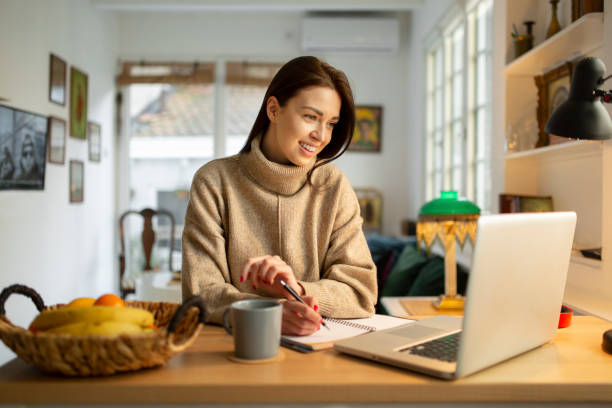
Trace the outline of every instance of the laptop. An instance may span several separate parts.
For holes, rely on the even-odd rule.
[[[373,332],[340,341],[334,344],[334,349],[348,354],[446,379],[455,379],[471,374],[535,348],[551,340],[557,329],[570,258],[576,219],[575,212],[550,212],[489,215],[479,217],[472,267],[469,274],[464,317],[441,315],[406,324],[395,328]]]

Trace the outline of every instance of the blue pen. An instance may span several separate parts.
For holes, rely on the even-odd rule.
[[[308,306],[306,302],[287,284],[282,280],[280,280],[280,282],[284,288],[286,290],[298,301],[303,304]],[[327,329],[330,330],[323,320],[322,320],[321,324]]]

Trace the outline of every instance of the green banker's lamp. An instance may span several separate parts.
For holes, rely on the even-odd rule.
[[[421,207],[419,214],[417,226],[417,249],[421,249],[421,243],[424,243],[428,253],[437,237],[443,245],[445,252],[445,267],[444,271],[445,279],[445,293],[433,302],[434,306],[439,309],[462,309],[464,305],[464,298],[457,294],[457,270],[455,250],[456,249],[455,240],[463,247],[467,238],[474,244],[476,235],[477,221],[480,214],[480,208],[470,201],[463,199],[458,199],[457,191],[441,191],[440,198],[428,202]]]
[[[598,88],[608,79],[612,78],[612,76],[604,77],[606,66],[599,58],[583,58],[576,66],[573,73],[568,100],[563,103],[553,112],[546,125],[546,132],[559,136],[575,139],[598,140],[610,139],[612,135],[612,121],[602,102],[611,103],[612,99],[612,90],[606,91]],[[606,352],[612,354],[612,329],[604,332],[602,347]]]

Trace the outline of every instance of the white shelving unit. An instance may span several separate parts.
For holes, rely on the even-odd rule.
[[[612,218],[607,215],[607,207],[612,207],[612,179],[605,171],[612,169],[612,151],[608,142],[594,141],[569,141],[563,143],[507,154],[503,157],[504,167],[504,192],[513,194],[540,195],[552,196],[555,210],[576,210],[578,221],[575,237],[575,245],[582,247],[603,247],[603,257],[602,261],[586,258],[575,252],[571,257],[565,301],[579,309],[612,320],[612,258],[612,253],[606,251],[606,243],[612,241],[612,228],[607,228],[606,223]],[[496,130],[498,135],[506,135],[509,129],[523,131],[537,131],[536,123],[537,93],[534,77],[557,67],[568,61],[591,55],[600,56],[611,48],[603,41],[610,32],[604,24],[612,24],[609,12],[588,14],[570,24],[561,24],[566,27],[554,36],[537,44],[530,51],[498,68],[498,72],[504,83],[504,119],[501,123],[505,128]],[[546,13],[550,8],[549,1],[539,0],[536,6],[532,0],[502,0],[506,28],[523,21],[536,19],[536,24],[548,24]],[[507,50],[513,50],[512,37],[506,33],[504,39]],[[530,126],[518,126],[526,118]],[[534,18],[534,7],[539,12]]]

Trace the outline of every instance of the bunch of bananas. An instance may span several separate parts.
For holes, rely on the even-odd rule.
[[[143,309],[124,307],[122,302],[112,306],[107,306],[108,302],[100,301],[101,297],[97,300],[90,298],[80,298],[76,299],[66,306],[53,310],[43,310],[30,324],[29,330],[34,333],[41,332],[59,334],[66,334],[78,336],[93,335],[111,335],[141,333],[154,330],[154,318],[151,312]]]

